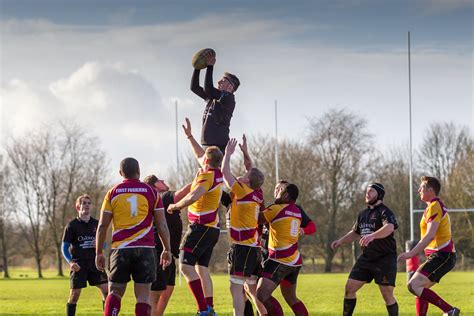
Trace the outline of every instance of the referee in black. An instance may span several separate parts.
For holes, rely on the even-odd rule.
[[[393,294],[396,278],[397,266],[396,242],[393,231],[398,227],[394,213],[388,207],[383,204],[383,198],[385,193],[385,189],[381,183],[373,183],[368,185],[365,197],[367,208],[360,212],[356,221],[351,231],[339,239],[331,243],[331,246],[334,250],[343,244],[350,243],[358,239],[362,249],[362,253],[351,271],[345,287],[345,292],[343,312],[343,316],[348,316],[352,315],[356,305],[356,293],[364,284],[370,283],[373,279],[378,286],[385,302],[389,316],[393,316],[398,315],[398,305]]]
[[[98,223],[97,219],[91,217],[91,197],[85,194],[78,197],[75,205],[78,216],[70,222],[65,228],[62,244],[62,252],[65,259],[68,263],[70,267],[70,293],[67,305],[66,316],[75,316],[76,305],[81,293],[81,289],[86,287],[88,281],[90,286],[97,286],[101,293],[103,304],[108,294],[108,283],[107,274],[96,269],[95,262],[95,240]]]

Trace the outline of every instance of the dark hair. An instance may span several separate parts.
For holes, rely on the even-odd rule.
[[[235,92],[238,88],[240,84],[240,80],[234,75],[228,72],[226,72],[225,71],[224,76],[230,82],[233,87],[233,91]]]
[[[155,184],[158,180],[158,178],[154,175],[148,175],[150,176],[146,176],[143,181],[144,182],[151,186],[154,186]]]
[[[295,184],[289,183],[284,183],[282,194],[286,193],[288,194],[288,198],[290,201],[291,202],[295,203],[297,199],[299,194],[299,190],[297,186]]]
[[[82,204],[82,200],[85,199],[89,199],[89,201],[91,201],[91,197],[87,194],[83,194],[78,197],[77,198],[75,204],[76,208],[80,206]]]
[[[255,168],[251,168],[249,171],[249,177],[248,175],[249,181],[249,186],[253,189],[255,190],[260,188],[263,184],[265,179],[264,175],[259,169]]]
[[[133,158],[129,157],[128,157],[124,159],[123,159],[120,164],[120,169],[124,178],[130,179],[135,177],[135,176],[139,175],[139,164],[137,160]]]
[[[423,176],[419,179],[423,182],[426,182],[426,187],[428,188],[432,188],[436,196],[438,196],[440,192],[441,188],[441,186],[440,182],[437,178],[433,177],[425,176]]]

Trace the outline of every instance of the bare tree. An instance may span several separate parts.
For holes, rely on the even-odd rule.
[[[452,122],[440,122],[431,124],[425,133],[424,141],[418,154],[420,164],[419,169],[428,172],[432,175],[438,177],[443,183],[448,183],[448,178],[456,164],[460,161],[464,159],[473,146],[473,140],[469,135],[469,131],[467,127],[460,127]]]
[[[13,139],[9,151],[10,157],[16,166],[15,171],[19,175],[23,172],[28,173],[19,179],[20,187],[23,188],[21,198],[27,201],[34,200],[32,211],[26,214],[38,214],[38,222],[46,224],[49,229],[50,241],[54,246],[58,271],[58,275],[64,275],[62,268],[61,249],[62,235],[68,219],[75,215],[74,206],[74,201],[77,195],[88,191],[98,194],[103,193],[106,181],[106,171],[105,156],[98,147],[97,140],[89,135],[80,127],[73,124],[61,124],[57,126],[50,126],[37,132],[30,133],[28,140]]]
[[[321,117],[310,120],[309,131],[309,142],[319,162],[320,183],[315,188],[314,195],[321,205],[320,213],[327,224],[321,227],[319,236],[324,244],[325,272],[331,271],[335,252],[331,249],[330,244],[336,237],[337,232],[343,229],[349,229],[349,225],[343,222],[344,215],[350,214],[350,210],[360,191],[364,176],[365,164],[368,157],[368,150],[376,144],[370,143],[365,120],[345,110],[331,110]]]

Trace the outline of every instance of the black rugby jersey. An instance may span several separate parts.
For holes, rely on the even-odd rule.
[[[169,205],[174,203],[175,191],[167,191],[160,194],[164,207],[165,211],[164,211],[167,223],[168,228],[170,233],[170,241],[171,251],[173,255],[177,258],[179,257],[179,248],[181,240],[183,226],[182,221],[180,217],[180,211],[174,211],[171,215],[167,211]],[[154,229],[155,233],[155,243],[156,249],[159,254],[163,251],[163,247],[157,231],[155,225]]]
[[[95,245],[96,232],[98,225],[98,220],[91,217],[87,223],[79,218],[76,218],[70,222],[68,224],[65,228],[63,238],[63,242],[66,242],[70,244],[70,251],[72,256],[72,260],[77,261],[91,260],[95,260],[95,251],[96,243]]]
[[[393,224],[396,230],[398,226],[394,213],[388,207],[383,204],[379,204],[372,209],[368,208],[360,212],[356,221],[353,226],[352,230],[361,236],[361,237],[372,233],[378,230],[386,224]],[[393,231],[390,235],[382,239],[375,239],[366,247],[361,247],[364,255],[370,258],[374,258],[386,255],[387,254],[396,254],[396,242]]]

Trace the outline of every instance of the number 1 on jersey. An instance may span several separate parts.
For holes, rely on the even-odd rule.
[[[137,201],[137,197],[138,196],[134,195],[129,198],[126,200],[130,203],[131,209],[131,216],[134,217],[138,215]]]

